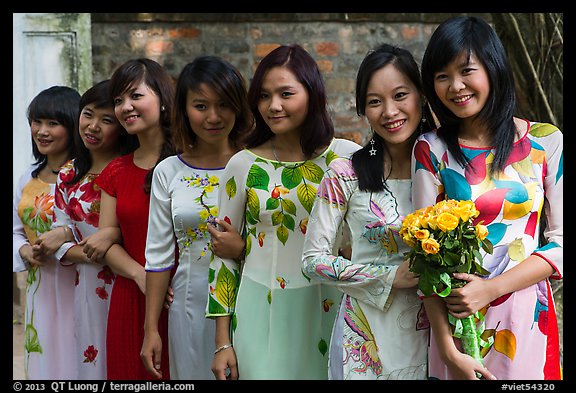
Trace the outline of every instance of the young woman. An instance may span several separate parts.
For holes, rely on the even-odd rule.
[[[145,253],[152,174],[154,167],[166,157],[175,154],[170,132],[170,116],[174,95],[174,87],[171,78],[161,65],[150,59],[140,58],[125,62],[116,69],[110,80],[110,94],[113,100],[116,117],[129,134],[137,136],[139,146],[131,153],[112,160],[95,180],[101,191],[100,229],[83,242],[86,253],[92,252],[93,248],[103,237],[107,237],[106,228],[120,228],[123,244],[114,244],[105,252],[104,260],[117,275],[111,294],[106,337],[107,379],[126,379],[137,380],[153,378],[143,366],[140,355],[144,334],[145,302]],[[162,312],[159,321],[159,333],[167,349],[167,312]],[[163,350],[160,368],[163,379],[169,379],[168,352]]]
[[[411,197],[410,159],[414,141],[421,132],[427,130],[432,119],[425,104],[418,66],[412,56],[407,50],[384,43],[366,56],[360,65],[356,85],[356,105],[358,115],[366,117],[373,133],[368,143],[349,158],[342,158],[332,161],[320,185],[318,195],[311,213],[303,250],[303,272],[313,280],[332,285],[344,293],[331,338],[329,372],[330,379],[426,379],[428,325],[422,315],[422,303],[416,291],[417,278],[409,270],[403,254],[409,250],[398,235],[404,217],[412,211]],[[347,259],[332,252],[342,223],[346,221],[351,233],[352,257]]]
[[[478,17],[453,17],[439,25],[433,34],[423,57],[422,74],[425,93],[441,125],[439,129],[421,136],[415,146],[413,158],[413,201],[415,209],[429,206],[442,199],[473,200],[481,214],[475,219],[488,227],[488,238],[494,245],[493,253],[483,255],[483,266],[491,273],[486,277],[457,273],[455,277],[469,282],[462,288],[454,290],[445,301],[437,297],[424,298],[424,302],[433,333],[430,345],[429,375],[433,379],[476,379],[476,372],[487,378],[514,380],[561,379],[556,313],[549,279],[562,279],[563,268],[563,134],[553,125],[531,121],[515,117],[516,103],[514,80],[502,43],[490,25]],[[482,351],[484,367],[459,349],[459,341],[452,338],[448,312],[458,319],[478,312],[484,317],[483,337],[488,345]],[[543,233],[547,243],[540,246],[541,225],[545,225]]]
[[[33,154],[36,161],[20,178],[15,193],[13,207],[13,272],[28,270],[26,293],[26,304],[24,320],[25,334],[25,371],[27,379],[67,380],[76,378],[73,316],[75,271],[73,264],[59,263],[52,254],[62,243],[71,238],[71,234],[59,229],[51,230],[54,219],[54,197],[56,180],[61,166],[76,154],[72,136],[78,129],[78,115],[80,95],[76,90],[63,86],[54,86],[40,92],[28,106],[28,119],[31,133]]]
[[[206,316],[216,318],[216,348],[212,367],[217,379],[327,379],[327,347],[337,304],[341,295],[336,291],[311,281],[301,273],[302,248],[310,211],[318,185],[327,166],[333,159],[353,153],[360,146],[348,140],[334,138],[334,129],[327,109],[325,87],[317,63],[300,45],[285,45],[277,48],[262,59],[255,72],[247,95],[256,121],[255,129],[247,137],[247,148],[231,157],[221,178],[218,202],[220,219],[228,222],[246,237],[245,261],[241,265],[233,259],[216,257],[211,262],[209,277],[209,296]]]
[[[169,309],[168,331],[171,379],[186,380],[215,379],[210,367],[213,356],[215,327],[214,321],[204,316],[208,294],[208,272],[211,255],[211,236],[209,228],[218,214],[217,199],[220,180],[227,162],[242,147],[241,140],[254,124],[247,98],[246,84],[240,73],[228,62],[216,56],[200,56],[184,67],[177,81],[173,120],[174,144],[182,153],[165,159],[155,168],[152,181],[146,253],[146,309],[145,334],[141,354],[146,369],[155,377],[161,377],[159,367],[163,346],[157,326],[169,284],[173,292],[174,299]],[[237,232],[232,232],[237,236],[223,247],[232,248],[234,257],[241,256],[245,243]],[[170,283],[171,272],[176,266],[176,270]]]
[[[115,276],[107,265],[92,262],[77,243],[97,230],[99,221],[100,199],[100,191],[94,181],[109,162],[114,158],[133,150],[137,145],[136,137],[126,133],[115,116],[112,100],[109,95],[109,81],[105,80],[96,84],[85,92],[80,100],[79,132],[75,133],[76,157],[64,165],[56,184],[55,207],[55,226],[74,233],[74,239],[62,245],[56,253],[58,260],[76,263],[76,279],[74,316],[75,322],[74,337],[76,341],[76,364],[77,374],[74,379],[87,380],[102,380],[106,378],[106,329],[110,294]],[[113,241],[121,242],[118,235]],[[110,247],[112,242],[104,247]]]

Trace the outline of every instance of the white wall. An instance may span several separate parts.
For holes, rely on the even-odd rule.
[[[34,96],[44,89],[54,85],[64,85],[76,88],[81,95],[92,83],[91,30],[90,13],[74,14],[36,13],[13,13],[13,193],[20,174],[34,161],[32,153],[31,138],[26,115],[27,106]]]

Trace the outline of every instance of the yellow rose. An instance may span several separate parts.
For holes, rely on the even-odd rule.
[[[459,222],[459,218],[456,216],[450,213],[441,213],[437,218],[437,224],[438,228],[444,232],[448,232],[455,229],[458,226]]]
[[[430,237],[430,234],[428,230],[426,229],[422,229],[415,231],[414,235],[416,238],[417,239],[421,241]]]
[[[414,248],[417,244],[415,238],[408,234],[404,234],[406,235],[402,236],[402,239],[406,245],[407,244],[409,247]]]
[[[486,226],[481,224],[479,224],[475,226],[475,231],[476,235],[480,240],[484,240],[487,236],[489,232]]]
[[[432,238],[427,238],[429,239],[426,239],[421,243],[423,251],[428,254],[436,254],[439,252],[440,246],[436,240]]]
[[[479,211],[477,210],[475,205],[473,201],[469,200],[464,200],[459,202],[459,207],[466,209],[469,211],[469,216],[473,218],[475,218],[479,215]]]

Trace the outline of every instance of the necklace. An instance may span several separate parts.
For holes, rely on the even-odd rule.
[[[281,164],[283,164],[283,162],[278,158],[274,144],[272,140],[271,139],[271,143],[272,151],[273,155],[276,160],[277,161]]]

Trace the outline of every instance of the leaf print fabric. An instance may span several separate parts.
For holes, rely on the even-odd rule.
[[[241,379],[327,379],[327,351],[332,326],[341,295],[338,291],[310,281],[301,271],[301,254],[309,216],[321,178],[329,163],[339,156],[347,156],[360,147],[351,141],[336,139],[320,156],[312,160],[294,163],[282,163],[257,156],[249,150],[243,150],[231,158],[222,177],[224,187],[219,194],[219,218],[228,220],[246,239],[246,257],[240,262],[214,257],[209,272],[209,295],[206,307],[206,316],[232,315],[233,342]]]

